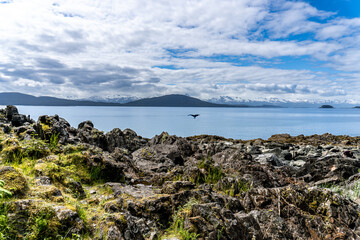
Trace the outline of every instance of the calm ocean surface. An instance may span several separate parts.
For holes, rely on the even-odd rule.
[[[30,115],[33,119],[37,120],[40,115],[52,115],[57,114],[61,117],[65,118],[72,126],[76,127],[81,122],[87,120],[91,120],[97,129],[107,132],[115,128],[125,129],[130,128],[137,132],[138,135],[149,138],[161,133],[163,131],[179,136],[190,136],[202,134],[217,135],[237,139],[250,139],[259,138],[268,139],[272,134],[284,133],[288,133],[292,135],[305,135],[329,133],[340,135],[360,136],[360,109],[330,109],[308,108],[189,108],[149,107],[59,107],[27,106],[17,106],[20,113]],[[201,114],[198,118],[194,119],[187,114]]]

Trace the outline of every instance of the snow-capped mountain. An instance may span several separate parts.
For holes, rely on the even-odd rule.
[[[87,100],[97,102],[114,103],[126,103],[130,102],[141,99],[137,97],[125,97],[115,96],[113,97],[108,97],[104,98],[100,97],[92,97],[85,99],[81,99],[83,100]]]
[[[256,100],[242,99],[244,98],[236,97],[225,96],[221,96],[217,98],[206,99],[206,101],[214,103],[223,104],[232,104],[230,105],[244,104],[254,106],[269,105],[273,105],[283,107],[319,107],[320,105],[327,104],[332,105],[338,107],[352,107],[358,103],[347,101],[335,101],[325,100],[313,99],[309,100],[299,99],[289,100],[277,98],[260,98]]]

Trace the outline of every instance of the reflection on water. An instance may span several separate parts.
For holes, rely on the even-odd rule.
[[[180,136],[189,136],[203,134],[217,135],[237,139],[250,139],[259,138],[268,139],[272,134],[287,133],[294,135],[304,134],[305,135],[329,133],[340,135],[360,136],[360,109],[329,109],[307,108],[194,108],[144,107],[70,107],[18,106],[19,112],[23,114],[29,115],[36,120],[41,115],[52,115],[57,114],[61,117],[65,118],[72,126],[76,127],[81,121],[90,120],[94,123],[95,127],[106,132],[111,130],[116,127],[121,129],[130,128],[136,131],[139,135],[150,138],[163,131]],[[201,114],[195,119],[187,114]]]

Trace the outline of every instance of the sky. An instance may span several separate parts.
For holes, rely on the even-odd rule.
[[[76,0],[0,0],[0,92],[19,92],[40,96],[51,96],[76,99],[91,98],[136,97],[140,98],[159,96],[167,94],[184,94],[203,99],[217,98],[221,96],[254,100],[282,99],[292,101],[343,101],[360,104],[360,0],[354,0],[166,0]]]

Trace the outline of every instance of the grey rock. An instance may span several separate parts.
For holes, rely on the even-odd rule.
[[[274,166],[282,166],[284,165],[278,158],[275,154],[262,154],[255,158],[256,162],[257,161],[261,164],[270,164]]]
[[[122,238],[122,235],[118,228],[116,226],[112,226],[108,229],[107,234],[107,235],[106,239],[109,240],[118,240]]]
[[[163,186],[161,191],[162,193],[173,194],[181,191],[193,189],[195,186],[195,184],[189,181],[174,181],[176,182],[170,181],[166,181]]]
[[[17,115],[19,114],[18,111],[17,107],[12,105],[8,105],[5,110],[5,114],[7,119],[10,121],[12,120],[13,115]]]

